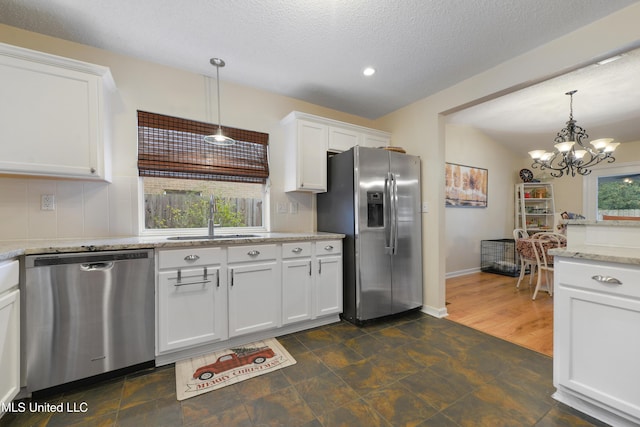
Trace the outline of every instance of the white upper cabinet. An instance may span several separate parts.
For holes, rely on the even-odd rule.
[[[390,145],[391,138],[389,134],[381,132],[374,133],[376,134],[370,133],[365,133],[363,136],[363,141],[362,145],[369,147],[375,148],[380,147],[386,147]]]
[[[341,127],[331,126],[329,129],[329,150],[342,152],[347,150],[354,146],[362,144],[362,134],[354,130]]]
[[[0,43],[0,139],[3,149],[0,165],[0,173],[111,181],[110,148],[107,136],[109,132],[109,107],[108,98],[115,86],[108,68]]]
[[[287,157],[285,168],[285,191],[300,191],[317,193],[327,191],[326,169],[327,165],[327,151],[336,152],[345,151],[356,145],[362,145],[370,147],[390,146],[391,135],[389,133],[295,111],[285,117],[281,122],[285,128]]]

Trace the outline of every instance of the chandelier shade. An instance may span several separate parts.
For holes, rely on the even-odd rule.
[[[591,174],[591,168],[605,160],[609,163],[613,163],[615,159],[612,154],[619,144],[611,138],[598,139],[591,142],[591,148],[585,144],[589,136],[584,129],[577,125],[573,117],[573,96],[578,90],[573,90],[564,94],[570,96],[570,115],[565,127],[555,137],[554,151],[536,150],[528,152],[534,162],[531,167],[543,170],[548,169],[553,177],[584,175]]]

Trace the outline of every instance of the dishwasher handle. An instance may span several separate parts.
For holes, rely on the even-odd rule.
[[[114,262],[97,262],[93,263],[86,263],[80,264],[80,269],[87,272],[92,271],[104,271],[109,270],[114,267]]]

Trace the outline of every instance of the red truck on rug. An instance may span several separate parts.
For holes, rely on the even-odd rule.
[[[243,348],[231,349],[233,353],[222,355],[212,364],[206,365],[199,368],[193,373],[193,379],[207,380],[211,379],[214,375],[251,363],[258,364],[264,363],[267,359],[275,356],[274,351],[268,347],[262,347],[258,348]]]

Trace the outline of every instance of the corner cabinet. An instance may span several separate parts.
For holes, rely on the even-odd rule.
[[[554,328],[554,385],[557,389],[554,398],[611,425],[622,426],[640,426],[640,394],[637,389],[640,376],[640,342],[637,338],[637,331],[640,324],[640,266],[567,258],[555,255]]]
[[[287,158],[285,164],[285,192],[298,191],[316,193],[327,191],[326,162],[327,152],[340,152],[345,151],[356,145],[378,147],[390,145],[391,137],[389,133],[333,120],[304,113],[294,111],[282,119],[281,123],[285,130]]]
[[[524,183],[515,185],[515,228],[525,229],[528,233],[533,233],[545,231],[554,231],[555,211],[553,189],[553,185],[549,183]]]
[[[3,154],[0,160],[0,173],[109,181],[111,177],[109,134],[109,94],[116,89],[108,68],[0,43],[0,91],[3,99],[11,102],[0,102],[0,141],[3,146]]]

